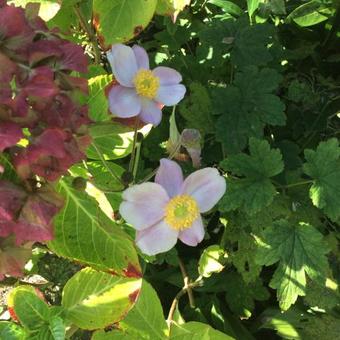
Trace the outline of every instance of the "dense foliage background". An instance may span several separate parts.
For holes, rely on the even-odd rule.
[[[338,285],[340,278],[340,148],[338,138],[340,131],[340,5],[339,1],[230,0],[14,0],[6,2],[1,0],[0,7],[0,271],[2,292],[1,339],[243,339],[338,339],[340,332],[340,299]],[[177,160],[187,176],[197,167],[216,166],[227,180],[227,192],[216,208],[204,216],[206,235],[204,241],[193,249],[180,243],[169,252],[151,257],[144,256],[134,245],[134,231],[118,214],[122,191],[130,185],[151,179],[160,159],[167,157]],[[107,92],[115,84],[105,52],[117,42],[142,45],[148,52],[152,66],[170,66],[179,71],[187,88],[186,98],[176,108],[163,108],[163,119],[158,127],[138,125],[133,119],[123,120],[114,118],[108,109]]]

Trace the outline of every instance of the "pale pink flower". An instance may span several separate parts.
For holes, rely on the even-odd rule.
[[[226,189],[226,181],[215,168],[206,168],[193,172],[184,180],[181,168],[176,162],[166,159],[161,159],[154,183],[150,182],[132,186],[123,192],[123,201],[120,206],[120,215],[137,230],[136,239],[137,246],[147,255],[153,255],[167,251],[174,247],[178,238],[184,243],[190,246],[195,246],[203,240],[205,232],[201,214],[210,210],[222,197]]]
[[[135,45],[131,48],[122,44],[115,44],[107,54],[108,59],[111,65],[113,74],[119,85],[113,87],[109,93],[109,103],[110,111],[115,115],[121,118],[127,118],[139,116],[142,121],[146,123],[150,123],[155,126],[160,123],[162,115],[161,106],[173,106],[183,99],[186,89],[184,85],[179,84],[182,80],[182,76],[176,71],[168,67],[157,67],[151,71],[149,67],[149,59],[147,53],[142,47]]]

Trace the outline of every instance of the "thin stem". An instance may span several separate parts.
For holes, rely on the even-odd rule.
[[[195,303],[193,294],[192,290],[189,286],[190,282],[190,280],[185,268],[183,261],[179,258],[178,257],[179,265],[183,278],[184,284],[184,288],[187,287],[188,287],[187,292],[189,300],[189,303],[191,308],[195,308]]]
[[[105,167],[114,179],[121,183],[124,187],[125,186],[123,182],[119,176],[117,176],[107,164],[106,160],[105,160],[100,151],[94,142],[91,143],[93,144],[91,144],[96,151],[101,161]]]
[[[280,188],[284,189],[298,186],[313,183],[313,180],[304,180],[306,181],[301,181],[299,182],[286,185],[278,185]]]
[[[200,275],[200,277],[198,277],[196,281],[193,282],[188,284],[187,286],[182,288],[177,294],[172,302],[169,312],[167,320],[168,327],[170,328],[171,324],[173,320],[174,314],[176,310],[176,308],[181,297],[187,293],[188,289],[192,289],[196,287],[197,286],[201,285],[203,279]]]
[[[137,137],[138,131],[139,121],[140,123],[138,116],[135,121],[134,131],[134,135],[133,140],[132,151],[129,166],[129,172],[131,173],[133,171],[134,167],[136,152]]]
[[[86,33],[91,43],[93,49],[95,62],[97,64],[99,64],[101,59],[101,53],[98,44],[96,36],[92,26],[88,23],[81,10],[78,3],[74,7],[74,11],[79,21],[82,28]]]
[[[155,169],[140,182],[141,183],[143,183],[149,180],[156,175],[157,171],[158,171],[158,167]],[[173,152],[169,155],[168,159],[170,159],[170,160],[174,158],[178,151],[181,146],[181,142],[179,142],[176,146],[176,147]]]
[[[139,141],[136,146],[135,165],[134,163],[133,174],[133,178],[135,179],[137,175],[139,161],[140,157],[141,148],[141,144]]]

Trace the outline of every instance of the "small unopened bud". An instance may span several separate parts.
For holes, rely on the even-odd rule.
[[[140,143],[143,141],[144,137],[144,135],[140,132],[138,132],[137,135],[137,142]]]
[[[121,175],[121,179],[124,185],[127,186],[132,182],[134,178],[132,173],[128,171],[126,171]]]
[[[72,182],[72,187],[77,190],[80,191],[85,191],[87,183],[86,179],[85,179],[81,177],[76,177]]]

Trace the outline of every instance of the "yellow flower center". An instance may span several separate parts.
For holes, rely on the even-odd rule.
[[[173,229],[178,230],[182,230],[191,227],[193,222],[198,218],[199,214],[199,210],[198,205],[195,199],[188,195],[179,195],[171,199],[165,208],[165,222],[170,225]]]
[[[152,73],[152,71],[144,69],[140,69],[135,76],[133,81],[135,85],[136,91],[138,95],[145,97],[149,99],[154,99],[156,95],[160,85],[159,78]]]

